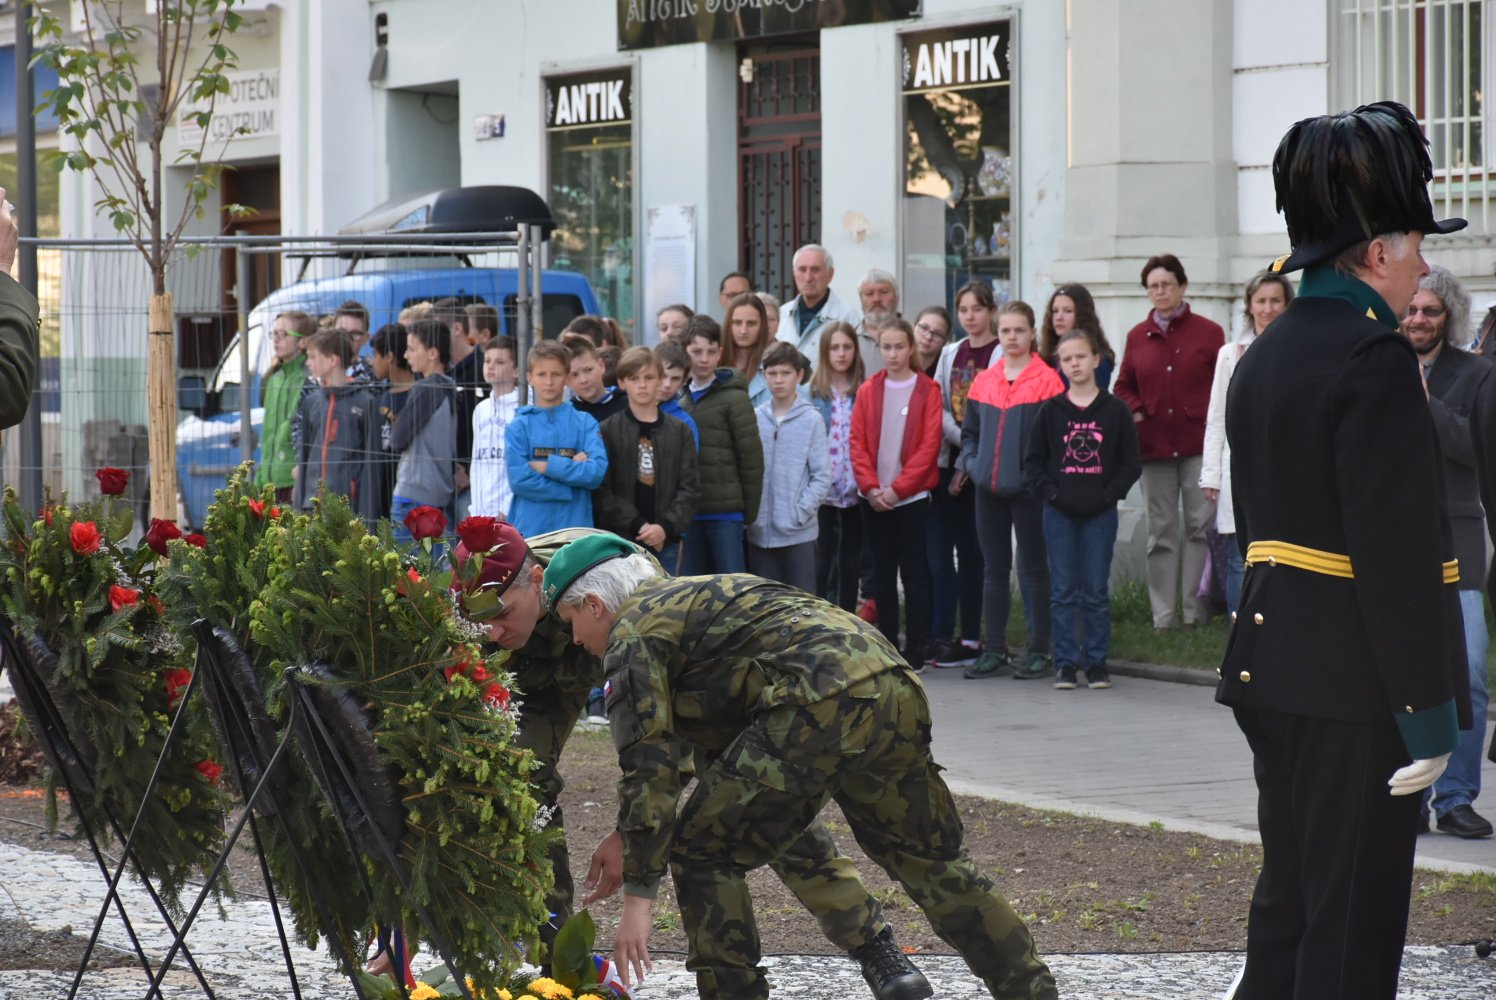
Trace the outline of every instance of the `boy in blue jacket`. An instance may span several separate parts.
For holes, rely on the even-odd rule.
[[[528,353],[528,381],[534,393],[534,404],[520,407],[505,431],[505,460],[513,495],[508,518],[522,535],[531,536],[560,529],[593,526],[592,493],[603,481],[607,468],[606,449],[596,420],[564,400],[571,359],[565,346],[555,341],[541,341]]]

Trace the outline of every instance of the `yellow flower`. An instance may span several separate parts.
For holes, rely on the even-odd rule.
[[[431,986],[423,982],[418,982],[416,986],[410,991],[410,1000],[437,1000],[440,996],[439,992]]]
[[[513,1000],[513,997],[509,990],[501,987],[498,991],[498,996],[499,1000]]]
[[[533,980],[529,985],[528,989],[546,1000],[571,1000],[573,995],[570,989],[550,978],[543,977]]]

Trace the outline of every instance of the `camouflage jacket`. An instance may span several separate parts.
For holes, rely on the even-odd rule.
[[[803,706],[834,697],[866,679],[906,665],[876,629],[851,614],[795,588],[750,575],[663,579],[645,583],[619,608],[608,639],[603,668],[609,684],[608,712],[621,767],[619,828],[624,844],[624,886],[631,895],[653,896],[667,864],[672,827],[683,782],[682,765],[695,747],[711,756],[727,748],[756,716],[777,708]],[[795,751],[775,746],[769,752],[783,752],[790,761]]]

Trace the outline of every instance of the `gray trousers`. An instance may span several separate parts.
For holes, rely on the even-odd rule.
[[[1146,504],[1148,536],[1146,570],[1154,628],[1177,627],[1176,600],[1182,590],[1183,620],[1185,624],[1203,624],[1209,616],[1204,601],[1197,596],[1207,552],[1205,530],[1213,522],[1215,505],[1206,499],[1199,485],[1202,460],[1199,455],[1183,458],[1144,462],[1141,484]],[[1183,509],[1182,534],[1180,515]]]
[[[750,543],[747,547],[747,568],[752,574],[799,588],[811,594],[816,594],[816,541],[811,541],[783,547],[763,548]]]

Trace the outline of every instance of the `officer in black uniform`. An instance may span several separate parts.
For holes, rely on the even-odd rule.
[[[1248,567],[1216,697],[1233,711],[1253,753],[1265,863],[1251,903],[1246,964],[1236,1000],[1395,998],[1408,911],[1419,796],[1439,775],[1470,718],[1463,638],[1449,525],[1443,506],[1440,449],[1415,353],[1397,327],[1427,268],[1419,251],[1424,237],[1459,230],[1465,220],[1434,221],[1426,186],[1432,175],[1426,141],[1414,116],[1402,105],[1386,102],[1294,124],[1278,148],[1273,167],[1277,198],[1295,252],[1271,265],[1276,272],[1305,269],[1298,296],[1245,355],[1228,390],[1227,422],[1238,533]]]

